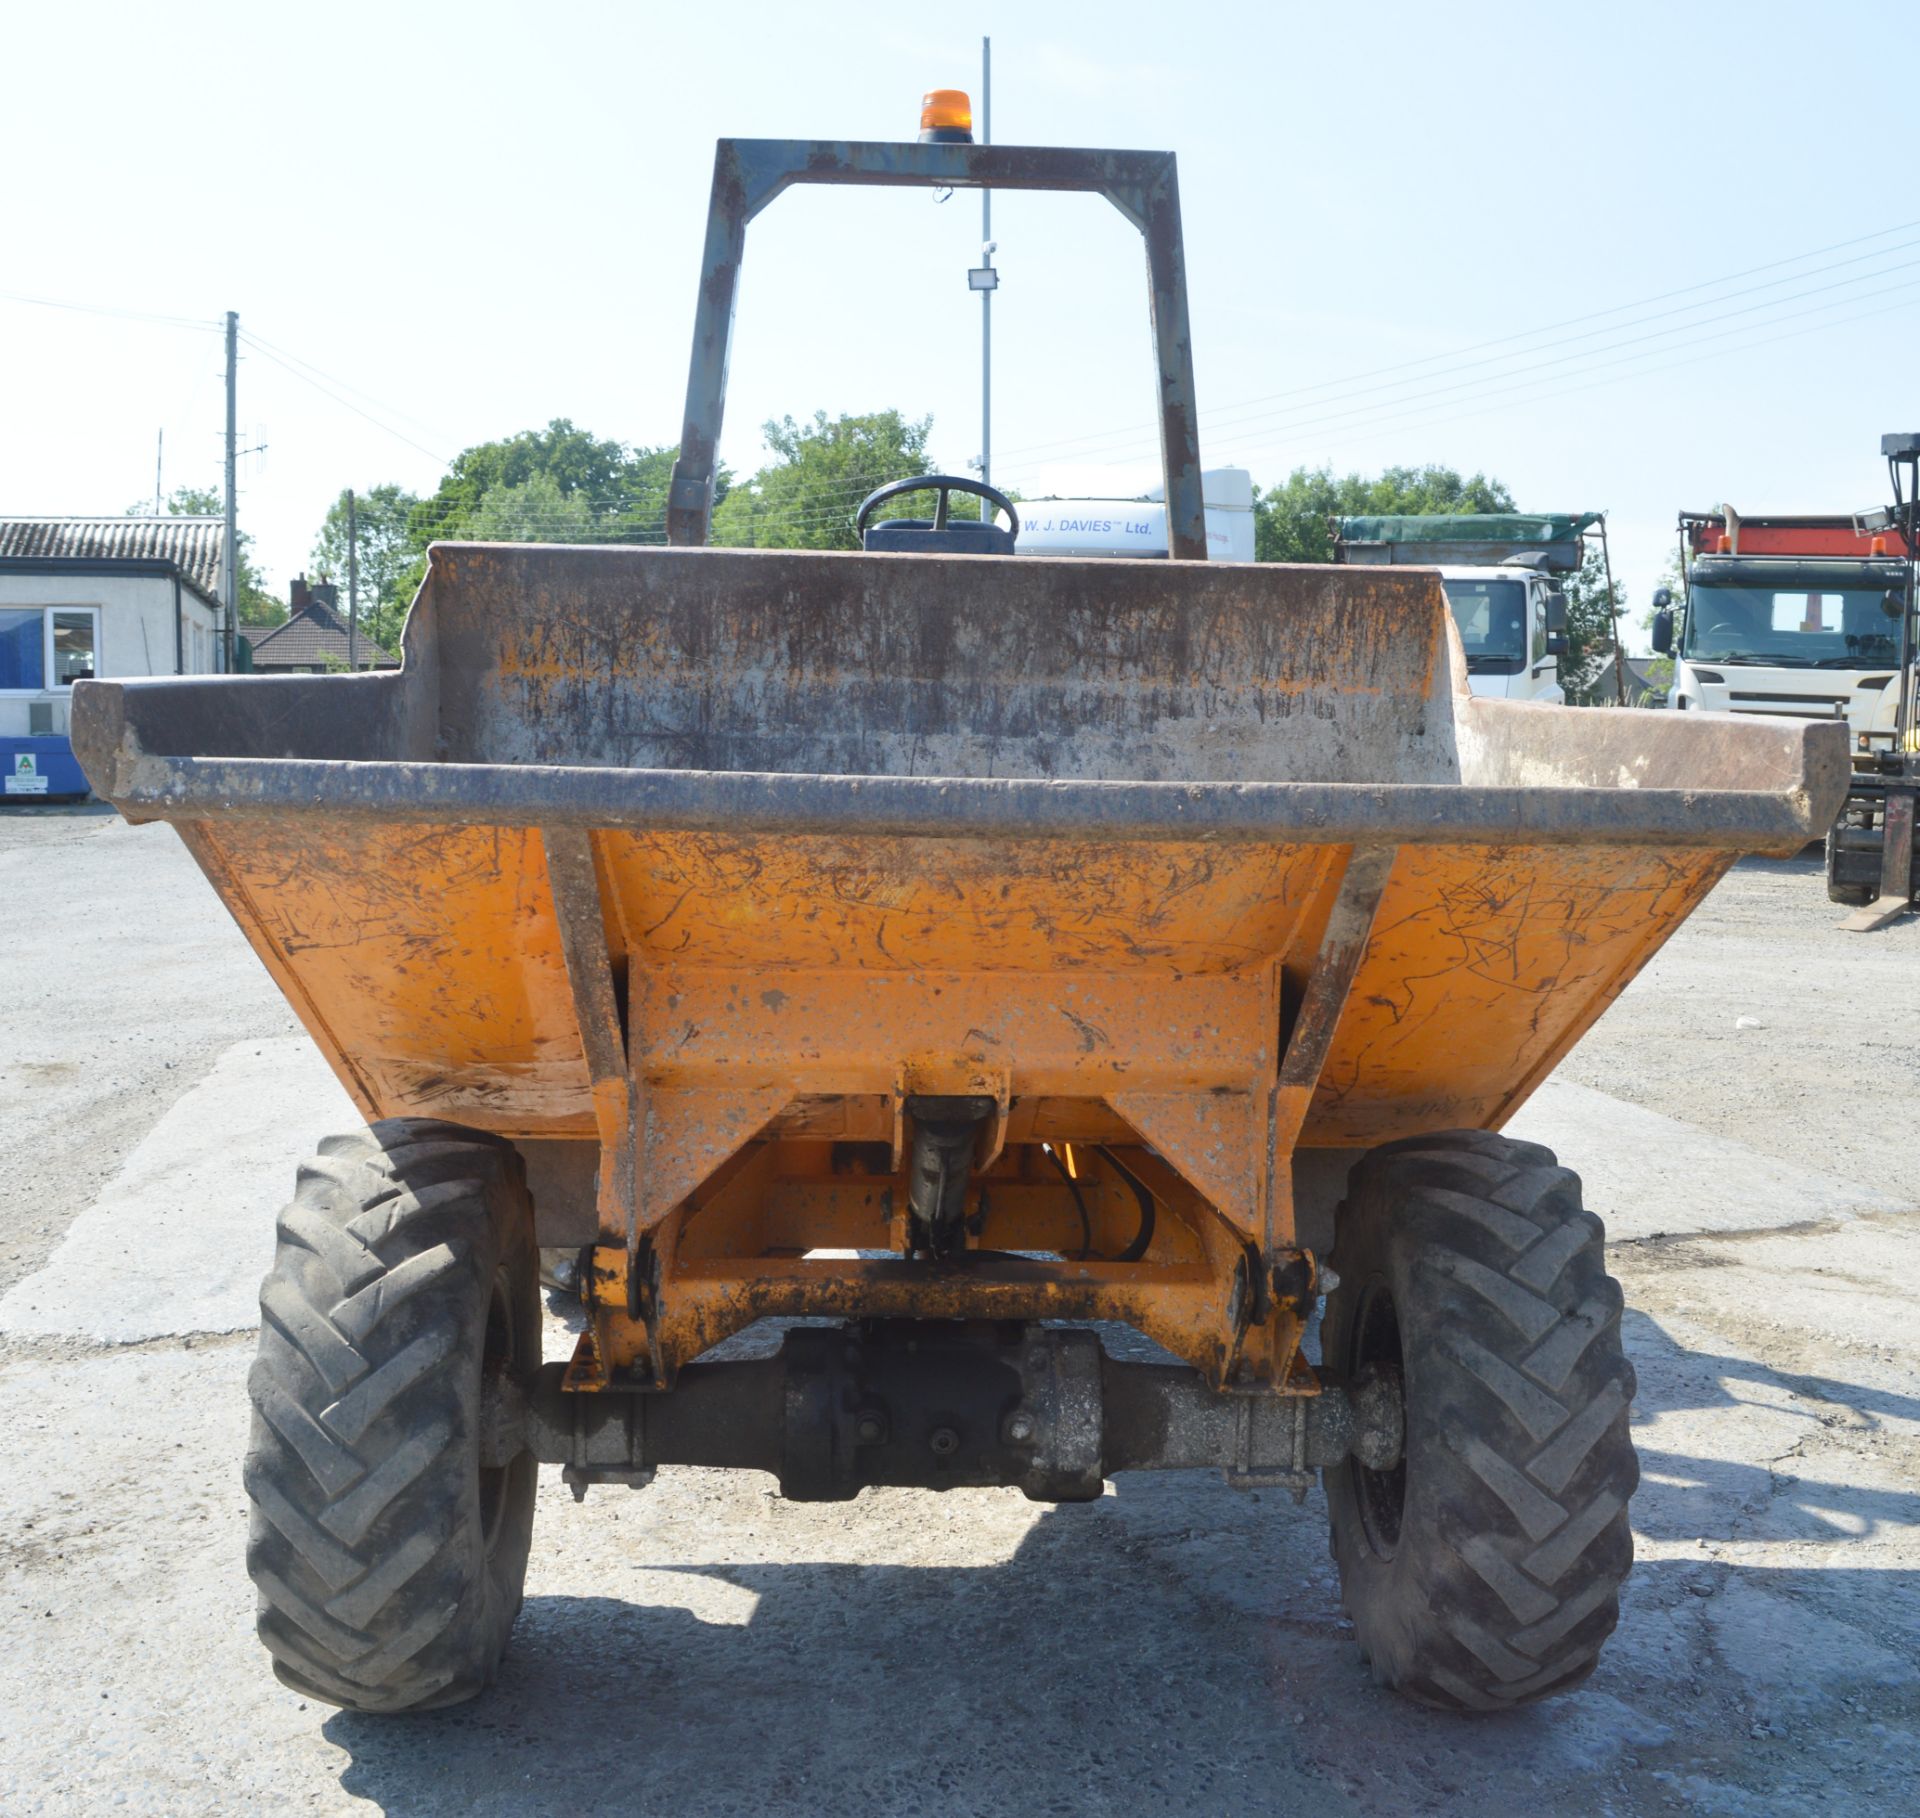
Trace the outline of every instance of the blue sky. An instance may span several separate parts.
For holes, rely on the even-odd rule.
[[[226,308],[290,367],[249,348],[242,376],[243,517],[282,588],[339,487],[397,480],[424,491],[459,447],[565,415],[603,435],[651,445],[677,439],[713,139],[721,135],[911,138],[924,87],[977,87],[980,33],[993,33],[996,140],[1173,148],[1180,159],[1204,458],[1274,482],[1295,465],[1443,461],[1502,477],[1527,508],[1611,510],[1617,564],[1639,610],[1671,546],[1674,512],[1730,499],[1744,510],[1853,508],[1879,499],[1878,435],[1920,422],[1909,350],[1920,318],[1920,203],[1903,177],[1912,101],[1910,5],[1539,5],[1314,7],[987,4],[914,13],[865,5],[245,5],[209,0],[189,10],[72,4],[12,18],[0,164],[9,174],[0,292],[213,323]],[[738,470],[758,465],[765,418],[890,407],[933,416],[936,458],[957,470],[978,452],[977,198],[797,190],[751,230],[723,453]],[[998,197],[994,476],[1027,491],[1134,493],[1156,479],[1143,271],[1133,230],[1095,198]],[[218,483],[222,413],[216,333],[129,317],[0,300],[0,513],[116,511],[152,491],[156,432],[165,429],[167,484]]]

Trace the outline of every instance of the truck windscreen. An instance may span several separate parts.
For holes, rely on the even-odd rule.
[[[1525,583],[1515,580],[1443,579],[1443,587],[1456,619],[1470,668],[1498,665],[1516,667],[1525,662],[1528,654]]]
[[[1898,661],[1898,625],[1883,612],[1884,585],[1869,589],[1813,591],[1800,587],[1705,583],[1696,578],[1691,590],[1683,653],[1691,660],[1837,668],[1875,666]]]

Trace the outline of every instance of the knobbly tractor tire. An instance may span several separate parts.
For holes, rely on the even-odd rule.
[[[1324,1317],[1323,1358],[1333,1373],[1396,1372],[1405,1388],[1406,1442],[1400,1465],[1382,1473],[1349,1461],[1324,1473],[1344,1603],[1376,1680],[1425,1704],[1462,1711],[1506,1710],[1567,1690],[1587,1677],[1618,1620],[1618,1593],[1633,1561],[1627,1506],[1639,1476],[1627,1422],[1636,1380],[1620,1344],[1621,1289],[1605,1271],[1601,1221],[1581,1207],[1579,1180],[1545,1148],[1480,1132],[1447,1132],[1383,1146],[1355,1167],[1338,1219],[1332,1264],[1339,1278]]]
[[[495,1371],[530,1380],[539,1363],[538,1255],[521,1161],[510,1143],[451,1124],[393,1119],[329,1141],[299,1173],[295,1198],[278,1219],[276,1260],[263,1285],[261,1345],[249,1381],[254,1414],[244,1480],[252,1503],[248,1564],[258,1595],[258,1633],[283,1684],[319,1700],[365,1712],[411,1711],[455,1703],[478,1694],[493,1676],[521,1602],[534,1507],[536,1462],[528,1452],[488,1469],[481,1455],[482,1380]]]

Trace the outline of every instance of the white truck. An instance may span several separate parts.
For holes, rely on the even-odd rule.
[[[1560,576],[1579,569],[1583,533],[1599,522],[1599,514],[1502,514],[1345,517],[1334,519],[1334,560],[1347,564],[1413,565],[1437,568],[1463,641],[1472,693],[1504,698],[1564,702],[1558,661],[1567,654],[1566,600]]]
[[[1591,513],[1576,517],[1503,514],[1497,517],[1418,517],[1336,520],[1335,561],[1437,566],[1465,646],[1472,692],[1507,698],[1563,702],[1557,662],[1566,653],[1564,595],[1558,575],[1578,567],[1580,534],[1595,520]],[[1021,555],[1167,557],[1168,545],[1164,505],[1157,491],[1132,500],[1044,498],[1022,502],[1018,547]],[[1244,468],[1206,470],[1203,487],[1209,560],[1247,563],[1256,559],[1252,477]]]
[[[1686,601],[1681,612],[1657,595],[1653,648],[1675,660],[1670,702],[1674,709],[1845,720],[1856,755],[1893,751],[1898,690],[1901,605],[1906,585],[1906,548],[1897,530],[1874,536],[1845,514],[1749,516],[1725,504],[1714,512],[1682,514],[1679,522],[1686,567]]]

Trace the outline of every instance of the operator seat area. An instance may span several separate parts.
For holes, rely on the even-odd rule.
[[[962,476],[930,474],[894,482],[873,492],[862,503],[855,524],[865,552],[883,553],[1014,555],[1019,531],[1018,514],[1011,499],[988,484]],[[934,518],[889,518],[871,522],[873,512],[889,499],[918,491],[933,491],[938,494]],[[990,519],[954,518],[949,515],[950,494],[957,491],[973,494],[1010,520],[1010,528]]]

